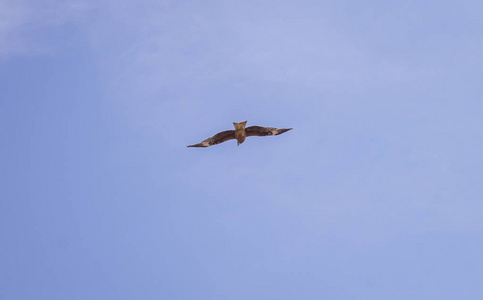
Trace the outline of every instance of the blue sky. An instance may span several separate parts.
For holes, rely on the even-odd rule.
[[[0,243],[0,299],[483,299],[483,256],[483,158],[482,94],[483,62],[483,4],[478,1],[127,1],[53,1],[0,0]],[[185,148],[246,119],[249,124],[295,129],[278,137],[248,139],[239,148],[233,140],[207,149]]]

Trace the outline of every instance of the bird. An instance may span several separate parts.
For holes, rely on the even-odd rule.
[[[211,137],[206,139],[200,143],[192,145],[186,147],[207,147],[219,144],[232,139],[237,139],[237,146],[243,143],[248,136],[264,136],[279,135],[283,133],[293,129],[293,128],[282,129],[278,129],[273,127],[269,127],[255,126],[246,127],[247,121],[241,122],[232,122],[236,130],[228,130],[220,132]]]

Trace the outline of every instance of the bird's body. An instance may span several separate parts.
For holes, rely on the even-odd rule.
[[[186,147],[207,147],[221,143],[222,143],[228,140],[235,139],[237,140],[237,145],[242,144],[245,140],[247,136],[263,136],[278,135],[288,131],[293,128],[283,129],[279,129],[271,127],[267,127],[255,126],[246,127],[247,121],[241,122],[234,122],[233,124],[236,130],[231,130],[223,131],[209,138],[198,144],[190,145]]]
[[[246,138],[246,134],[245,129],[247,121],[243,121],[245,122],[238,122],[240,123],[233,122],[233,124],[235,127],[235,137],[237,141],[237,145],[238,145],[242,144],[245,140]]]

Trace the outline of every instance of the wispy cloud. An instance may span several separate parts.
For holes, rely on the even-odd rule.
[[[85,1],[52,1],[36,2],[30,1],[0,0],[0,59],[5,59],[14,55],[30,55],[50,53],[55,46],[39,39],[40,34],[45,30],[55,28],[69,22],[77,20],[81,12],[87,9],[88,5]]]
[[[208,6],[198,7],[194,3],[182,5],[165,4],[146,10],[125,6],[109,7],[110,23],[100,24],[101,34],[112,33],[122,34],[125,40],[113,44],[117,48],[106,57],[120,78],[136,73],[136,81],[142,86],[141,90],[145,91],[151,87],[170,86],[187,82],[192,86],[223,80],[240,80],[248,78],[284,84],[288,83],[318,89],[339,87],[341,83],[369,87],[424,79],[436,75],[438,70],[427,64],[412,65],[406,60],[385,56],[371,54],[371,50],[356,37],[339,28],[337,21],[329,17],[330,10],[319,9],[319,14],[311,13],[310,8],[304,6],[262,7],[255,9],[248,5],[241,5],[236,9],[228,9],[220,4],[212,3]],[[127,14],[131,10],[136,10],[136,14]]]
[[[0,58],[16,53],[24,53],[26,50],[26,39],[24,36],[24,32],[29,25],[29,16],[32,14],[28,7],[19,2],[2,0],[0,3]]]

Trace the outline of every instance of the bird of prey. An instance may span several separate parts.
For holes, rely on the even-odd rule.
[[[248,136],[264,136],[279,135],[292,129],[293,128],[283,129],[279,129],[271,127],[267,127],[255,126],[246,127],[247,120],[242,122],[232,122],[236,130],[231,130],[223,131],[197,144],[186,146],[189,147],[208,147],[214,145],[219,144],[232,139],[236,139],[238,146],[243,143]]]

